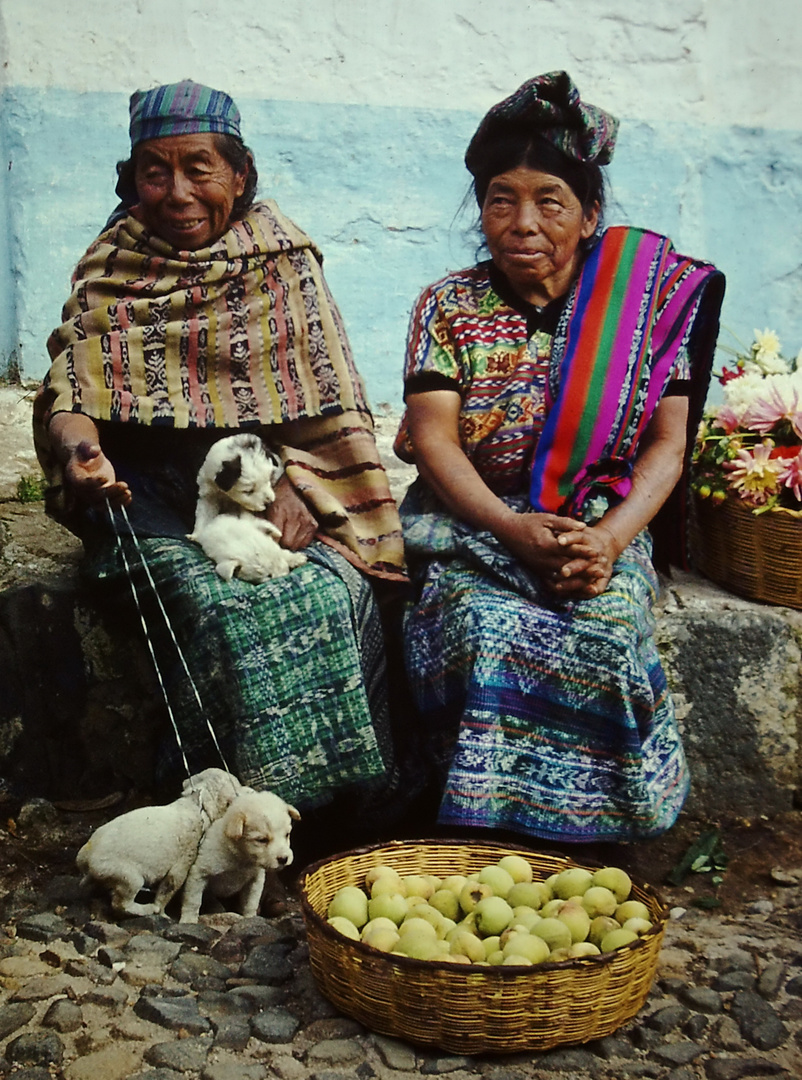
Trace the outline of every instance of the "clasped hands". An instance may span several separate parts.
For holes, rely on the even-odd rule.
[[[523,563],[540,575],[547,587],[558,595],[573,599],[588,599],[601,594],[609,583],[615,561],[619,553],[613,533],[601,523],[591,526],[579,521],[553,514],[533,513],[521,514],[511,513],[505,520],[499,538]]]

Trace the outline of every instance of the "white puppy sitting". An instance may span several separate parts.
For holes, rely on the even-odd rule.
[[[240,793],[252,791],[240,784],[234,776],[222,769],[210,768],[184,781],[182,795],[170,804],[137,808],[101,825],[77,853],[76,863],[86,883],[92,880],[110,889],[112,909],[119,915],[149,915],[161,913],[184,882],[197,854],[203,835],[212,822],[219,818]],[[156,886],[154,903],[136,903],[136,895],[146,886]]]
[[[260,583],[270,578],[284,575],[307,560],[304,554],[283,549],[279,544],[281,532],[264,518],[258,517],[275,499],[274,484],[281,475],[282,467],[278,458],[256,434],[239,434],[221,439],[213,444],[198,474],[199,495],[194,526],[189,539],[199,543],[224,580],[230,580],[235,574],[247,582]]]
[[[265,883],[266,871],[289,866],[294,858],[289,842],[292,822],[301,818],[298,811],[271,792],[250,792],[239,795],[231,804],[223,816],[212,824],[202,840],[198,855],[185,881],[180,922],[197,922],[205,891],[221,899],[237,896],[240,913],[248,918],[257,914]]]

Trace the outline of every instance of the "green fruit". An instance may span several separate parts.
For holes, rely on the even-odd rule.
[[[459,916],[460,912],[459,900],[452,890],[444,887],[436,891],[431,897],[429,902],[431,906],[437,910],[444,916],[455,921]]]
[[[477,930],[480,936],[484,937],[501,934],[513,918],[513,911],[509,904],[499,894],[484,898],[478,902],[474,909],[474,913]]]
[[[370,892],[374,884],[381,878],[385,878],[396,882],[396,886],[400,880],[400,876],[398,872],[395,868],[385,864],[381,864],[372,867],[366,872],[365,879],[365,883],[366,889]],[[398,891],[398,887],[396,889],[392,891]]]
[[[638,936],[642,936],[652,929],[653,923],[649,920],[636,917],[632,917],[623,923],[623,929],[630,930],[637,934]]]
[[[362,941],[366,944],[383,952],[390,952],[394,950],[401,939],[396,927],[389,928],[379,926],[367,931],[363,931],[362,937]]]
[[[502,966],[533,966],[533,962],[522,955],[512,954],[508,956],[505,956],[502,962]]]
[[[465,876],[457,874],[458,875],[450,875],[443,879],[442,882],[441,887],[447,889],[452,892],[458,897],[467,880]]]
[[[385,874],[375,879],[370,886],[370,896],[373,898],[386,894],[406,896],[406,886],[400,876],[396,874]]]
[[[549,962],[558,962],[570,959],[571,955],[570,948],[560,948],[552,951],[549,956]]]
[[[384,929],[393,931],[397,933],[397,924],[391,919],[384,917],[377,917],[372,919],[362,927],[361,935],[364,940],[365,935],[373,930]]]
[[[540,908],[540,913],[543,918],[555,918],[566,901],[562,899],[556,898],[549,901]]]
[[[609,888],[597,885],[593,885],[583,895],[581,899],[584,908],[592,919],[600,915],[613,916],[619,902],[614,894]]]
[[[347,919],[358,928],[364,925],[368,920],[368,899],[365,893],[359,888],[355,886],[343,886],[333,896],[328,906],[327,913],[327,918],[340,917]]]
[[[573,867],[562,871],[557,875],[552,887],[554,896],[566,900],[574,896],[580,896],[591,886],[593,877],[592,873],[583,867]]]
[[[491,888],[494,896],[504,898],[506,898],[511,889],[515,885],[515,881],[510,873],[498,864],[494,864],[483,867],[480,871],[478,879],[480,883],[488,884]]]
[[[368,914],[370,919],[385,918],[390,920],[397,925],[401,922],[407,913],[408,908],[407,899],[399,893],[393,894],[384,894],[371,898],[368,903]]]
[[[494,952],[501,950],[500,938],[499,935],[494,935],[483,939],[482,940],[486,960]]]
[[[591,921],[588,936],[588,941],[599,947],[605,935],[613,930],[618,929],[620,924],[611,916],[598,916]]]
[[[406,896],[420,896],[427,900],[432,896],[435,890],[431,881],[424,875],[407,875],[401,878],[406,887]]]
[[[572,944],[585,941],[589,932],[591,920],[589,915],[579,900],[571,900],[566,902],[557,916],[558,920],[565,923],[571,934]]]
[[[650,919],[650,913],[648,907],[643,903],[637,900],[628,900],[619,905],[616,909],[615,914],[615,918],[621,925],[630,918],[635,918]]]
[[[358,928],[348,919],[342,916],[335,915],[327,919],[328,924],[330,925],[341,934],[354,940],[360,940],[360,933]]]
[[[514,908],[518,906],[526,906],[537,910],[550,901],[551,893],[547,886],[542,882],[516,882],[506,897],[508,903]]]
[[[528,930],[543,917],[539,912],[530,907],[524,906],[513,907],[513,919],[512,926],[523,926]]]
[[[503,964],[505,958],[503,951],[497,950],[489,955],[487,958],[488,964],[492,966],[498,966]]]
[[[485,952],[483,943],[478,937],[465,930],[458,930],[454,936],[450,939],[449,944],[452,955],[461,955],[468,956],[472,963],[485,960]]]
[[[497,863],[512,876],[514,883],[523,883],[532,881],[533,873],[531,865],[524,857],[514,854],[510,854],[502,857]]]
[[[468,879],[462,889],[459,896],[460,909],[467,914],[471,913],[480,900],[492,895],[492,889],[488,884],[482,883]]]
[[[629,944],[634,941],[638,941],[638,935],[632,931],[620,927],[616,930],[612,930],[602,939],[600,947],[602,953],[606,953]]]
[[[570,956],[574,958],[579,958],[589,956],[595,956],[600,955],[600,949],[589,941],[584,941],[573,944],[568,951]]]
[[[399,927],[399,933],[402,938],[412,935],[418,935],[435,940],[437,937],[436,928],[426,920],[412,917],[404,920]]]
[[[502,950],[505,957],[513,955],[525,957],[530,962],[534,964],[541,963],[548,959],[550,951],[548,944],[541,938],[533,934],[523,933],[514,933],[507,941]]]
[[[443,943],[435,937],[428,937],[424,934],[416,932],[401,935],[394,951],[415,959],[426,960],[434,959],[444,951]]]
[[[567,925],[558,919],[549,917],[542,919],[532,927],[531,934],[542,938],[546,943],[550,950],[558,948],[568,948],[572,943],[571,933]]]
[[[422,919],[429,923],[437,932],[443,927],[444,917],[440,912],[425,902],[408,910],[400,925],[402,928],[405,923],[414,919]]]
[[[604,867],[593,874],[593,885],[609,889],[616,897],[618,903],[624,902],[629,896],[632,886],[631,877],[623,870],[616,867]]]

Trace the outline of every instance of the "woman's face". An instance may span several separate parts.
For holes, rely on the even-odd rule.
[[[598,206],[587,215],[571,187],[559,177],[522,165],[492,178],[482,208],[482,229],[494,263],[506,275],[515,291],[528,302],[541,306],[568,291],[581,258],[579,242],[592,236],[598,222]]]
[[[135,152],[135,181],[139,203],[132,211],[147,228],[177,249],[194,251],[207,246],[221,236],[227,229],[235,200],[243,193],[248,173],[236,173],[219,151],[211,133],[169,136],[140,143]]]

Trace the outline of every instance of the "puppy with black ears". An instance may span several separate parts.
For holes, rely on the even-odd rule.
[[[213,444],[198,474],[198,500],[193,531],[188,538],[199,544],[214,563],[218,574],[226,581],[235,576],[256,584],[286,574],[307,561],[304,554],[283,549],[279,544],[281,533],[274,525],[259,515],[275,500],[275,484],[283,473],[280,460],[257,434],[239,434],[221,439]]]

